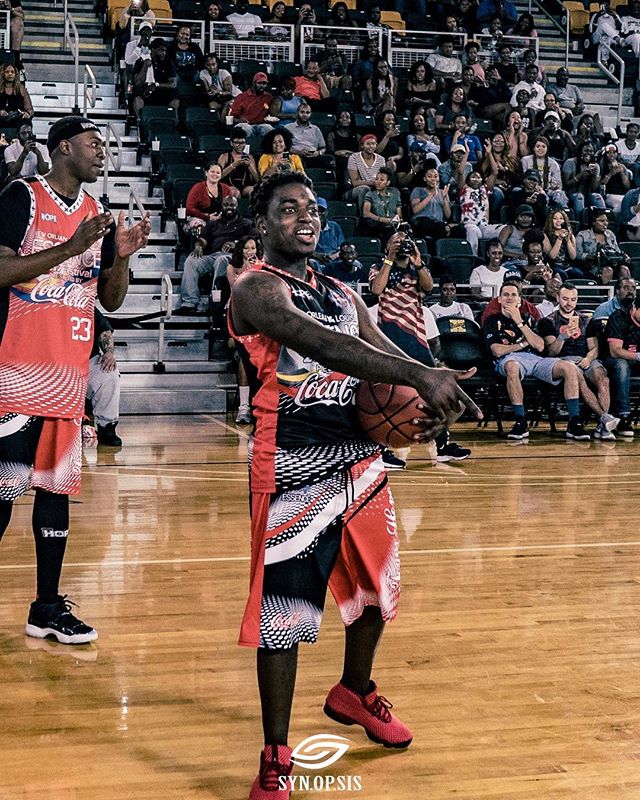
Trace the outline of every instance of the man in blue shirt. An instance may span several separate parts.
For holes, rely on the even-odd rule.
[[[518,12],[514,4],[508,0],[483,0],[479,6],[476,15],[479,29],[487,24],[495,17],[499,17],[505,28],[513,26],[517,20],[518,16]]]
[[[635,278],[618,278],[615,287],[615,294],[613,298],[599,305],[595,310],[593,315],[593,319],[606,319],[610,317],[613,312],[622,309],[629,310],[633,304],[637,286]]]
[[[357,258],[356,246],[346,241],[341,244],[339,251],[338,256],[321,266],[320,270],[323,274],[341,281],[355,291],[358,292],[358,284],[366,284],[368,290],[369,282],[369,268],[364,266]]]
[[[344,234],[339,224],[327,218],[327,200],[321,197],[317,197],[317,203],[321,224],[320,236],[312,260],[324,264],[338,257],[340,248],[345,239]],[[318,268],[318,264],[312,264],[313,268]]]

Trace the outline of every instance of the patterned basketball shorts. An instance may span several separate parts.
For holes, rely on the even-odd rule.
[[[349,625],[360,617],[366,605],[380,607],[383,620],[390,622],[396,615],[400,584],[397,530],[394,505],[382,459],[376,454],[318,483],[277,494],[252,494],[252,549],[250,591],[241,628],[239,644],[270,649],[287,649],[299,642],[316,642],[328,585],[338,605],[344,624]]]
[[[12,413],[0,414],[0,500],[12,501],[32,488],[39,488],[56,494],[77,494],[80,490],[82,448],[81,443],[81,420],[36,417]]]

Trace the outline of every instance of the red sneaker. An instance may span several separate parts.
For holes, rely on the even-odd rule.
[[[324,711],[327,716],[340,723],[347,725],[357,724],[362,725],[369,739],[386,747],[403,748],[408,747],[412,740],[413,736],[410,730],[396,717],[391,712],[392,704],[384,697],[377,694],[377,688],[375,683],[371,681],[368,694],[361,696],[340,683],[336,684],[330,691],[325,702]]]
[[[291,785],[287,778],[291,774],[293,767],[291,760],[292,749],[285,745],[267,745],[261,753],[259,774],[254,781],[250,791],[249,800],[289,800],[291,792]]]

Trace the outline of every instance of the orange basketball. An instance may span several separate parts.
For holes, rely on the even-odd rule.
[[[379,444],[390,448],[405,447],[416,443],[412,436],[422,431],[421,427],[413,424],[414,419],[424,416],[424,412],[418,409],[416,405],[424,403],[412,387],[362,381],[357,391],[356,400],[360,424],[369,437]]]

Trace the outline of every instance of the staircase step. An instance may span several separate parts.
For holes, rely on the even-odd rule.
[[[27,84],[32,99],[41,95],[73,96],[74,92],[74,83],[54,80],[32,79],[30,68]],[[111,98],[116,96],[116,87],[113,82],[113,74],[110,74],[110,81],[97,81],[97,92],[100,98]]]
[[[121,386],[120,407],[120,415],[144,414],[220,413],[224,415],[227,411],[226,389],[213,389],[208,388],[183,390],[178,387],[170,390],[155,390],[151,387],[143,390],[128,390]]]

